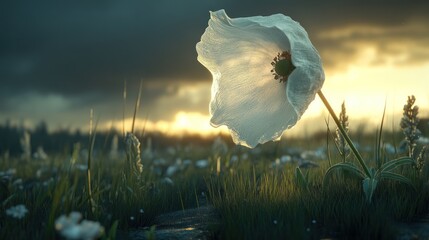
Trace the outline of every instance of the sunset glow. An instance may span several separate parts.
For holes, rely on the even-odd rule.
[[[169,121],[161,120],[157,121],[147,120],[139,118],[136,119],[135,126],[136,132],[140,132],[144,130],[151,132],[159,132],[168,135],[198,134],[203,136],[207,136],[216,135],[222,132],[226,134],[227,129],[223,127],[218,128],[214,128],[210,126],[209,121],[210,117],[206,115],[196,112],[186,112],[180,111],[175,114],[173,121]],[[106,130],[112,128],[122,132],[123,124],[123,120],[119,120],[112,123],[103,124],[102,129]],[[125,131],[131,131],[131,129],[133,118],[128,118],[124,121]]]
[[[4,51],[0,55],[4,67],[0,70],[2,78],[2,86],[0,90],[0,122],[33,128],[41,121],[45,121],[50,129],[87,130],[89,121],[89,110],[93,108],[95,117],[99,118],[99,129],[123,128],[122,114],[125,110],[125,129],[131,129],[132,114],[140,80],[143,86],[141,104],[136,123],[136,130],[157,131],[170,134],[198,133],[203,135],[214,134],[228,130],[210,127],[209,107],[212,79],[208,70],[198,63],[195,46],[207,26],[210,10],[225,8],[235,17],[258,15],[268,15],[281,12],[294,18],[306,29],[311,40],[321,56],[325,72],[326,79],[322,90],[334,109],[339,112],[341,103],[345,101],[350,120],[354,122],[352,128],[358,122],[374,126],[379,123],[385,104],[387,117],[398,123],[407,97],[415,94],[421,117],[429,117],[429,36],[427,11],[418,5],[402,3],[393,4],[390,11],[379,11],[386,6],[375,3],[367,6],[349,3],[344,5],[340,13],[331,3],[321,3],[309,8],[287,3],[265,3],[255,7],[250,4],[245,7],[231,3],[229,8],[222,2],[210,4],[200,2],[193,7],[181,6],[189,15],[176,14],[176,9],[158,8],[148,11],[148,7],[156,4],[142,2],[129,9],[139,9],[139,14],[131,15],[117,9],[117,5],[106,3],[106,7],[97,12],[90,8],[82,21],[70,21],[70,16],[80,16],[84,6],[69,8],[58,3],[57,7],[68,14],[53,14],[51,7],[39,5],[43,19],[36,14],[29,15],[20,5],[10,5],[10,9],[0,24],[7,30],[2,41]],[[295,127],[285,133],[292,135],[324,128],[324,118],[328,117],[325,108],[317,96]],[[127,97],[125,106],[122,97],[124,81],[128,82]],[[166,10],[174,14],[169,18],[160,18]],[[361,11],[365,11],[368,16],[362,19]],[[166,37],[167,32],[175,38]]]

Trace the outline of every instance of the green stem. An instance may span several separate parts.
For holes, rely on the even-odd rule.
[[[325,106],[328,110],[331,116],[334,120],[338,128],[346,141],[357,159],[361,165],[366,175],[369,177],[371,176],[370,170],[369,169],[365,163],[361,155],[356,148],[348,135],[344,129],[335,113],[327,100],[321,90],[320,91],[319,89],[318,94]]]

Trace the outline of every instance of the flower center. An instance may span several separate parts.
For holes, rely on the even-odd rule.
[[[289,76],[295,68],[296,67],[292,64],[291,55],[289,52],[285,51],[281,52],[283,53],[278,53],[271,64],[274,68],[270,71],[273,73],[274,77],[275,80],[279,80],[281,82],[286,82]]]

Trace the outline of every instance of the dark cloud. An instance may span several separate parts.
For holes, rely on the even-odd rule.
[[[334,57],[353,56],[358,50],[345,43],[374,40],[380,43],[393,38],[402,37],[396,34],[381,36],[350,36],[342,38],[330,39],[321,37],[324,32],[355,25],[384,27],[391,29],[413,21],[427,23],[429,6],[428,1],[415,1],[409,2],[396,0],[390,1],[347,1],[341,0],[327,1],[271,0],[229,1],[225,0],[209,1],[196,0],[178,1],[165,0],[151,1],[111,1],[9,1],[0,4],[0,27],[2,34],[0,41],[0,111],[13,108],[6,100],[14,96],[25,95],[29,93],[52,94],[74,99],[72,102],[97,104],[121,101],[122,87],[125,79],[134,91],[142,79],[145,83],[144,95],[147,105],[156,102],[158,97],[171,94],[180,82],[208,80],[210,76],[207,70],[197,62],[195,47],[206,27],[209,16],[208,11],[225,8],[230,16],[235,17],[257,15],[267,15],[280,12],[291,16],[304,26],[324,59],[325,65],[334,68],[336,64]],[[410,32],[409,37],[418,37],[427,39],[428,33]],[[416,59],[425,59],[427,55],[415,50]],[[384,44],[380,44],[379,48],[390,52],[391,49],[383,49]],[[76,108],[76,104],[72,104],[67,107],[71,109]]]

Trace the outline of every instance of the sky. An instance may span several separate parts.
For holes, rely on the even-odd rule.
[[[88,127],[91,108],[99,122],[99,127],[121,127],[125,109],[126,127],[130,124],[135,101],[141,81],[142,85],[141,107],[138,116],[138,127],[172,133],[195,132],[216,133],[220,129],[213,129],[209,124],[208,106],[210,99],[211,74],[197,60],[196,45],[207,26],[210,11],[225,9],[230,17],[241,17],[282,13],[290,16],[305,28],[322,58],[326,77],[323,92],[337,111],[344,100],[351,120],[379,123],[385,104],[388,114],[399,123],[400,113],[408,95],[415,94],[422,116],[429,116],[429,1],[369,0],[358,1],[336,0],[319,1],[281,0],[235,0],[192,0],[116,1],[108,0],[103,1],[3,1],[0,6],[0,124],[8,120],[14,123],[32,126],[41,121],[47,122],[51,130],[60,128],[83,129]],[[295,128],[291,132],[296,134],[323,124],[327,114],[320,100],[316,98]],[[124,82],[127,90],[127,100],[124,107],[123,94]]]

